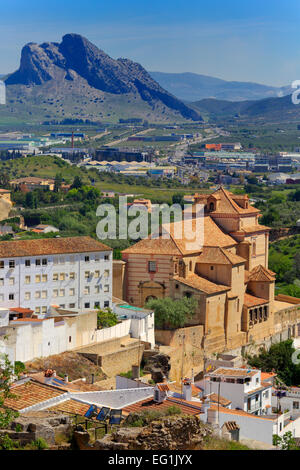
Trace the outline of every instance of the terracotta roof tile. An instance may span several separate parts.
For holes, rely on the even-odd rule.
[[[228,250],[218,247],[204,247],[202,254],[198,257],[199,263],[210,264],[233,265],[245,263],[245,259],[239,256],[232,253]]]
[[[0,242],[0,257],[5,258],[12,257],[37,256],[59,254],[92,252],[107,251],[112,251],[112,249],[102,243],[87,236],[81,237],[57,238],[25,240],[4,241]]]
[[[230,415],[237,415],[255,419],[269,420],[268,421],[272,420],[276,421],[277,419],[277,415],[273,417],[263,417],[262,415],[258,416],[253,414],[248,413],[242,410],[232,409],[221,407],[217,408],[219,407],[217,405],[211,404],[211,409],[215,410],[219,410],[220,413],[222,413]]]
[[[204,278],[197,275],[197,274],[192,273],[187,276],[187,278],[183,278],[178,276],[174,277],[174,280],[181,283],[204,292],[208,294],[210,294],[228,291],[230,290],[230,287],[228,286],[216,284]]]
[[[155,385],[157,386],[157,388],[161,391],[169,391],[170,389],[168,385],[169,384],[163,383],[159,383]]]
[[[152,399],[148,399],[140,401],[134,404],[129,405],[123,408],[123,412],[126,414],[133,412],[141,412],[144,410],[149,410],[149,409],[158,411],[165,410],[172,406],[176,406],[180,408],[183,414],[193,415],[197,415],[202,413],[201,408],[201,404],[196,402],[188,402],[184,400],[169,397],[161,403],[157,403]]]
[[[221,405],[226,407],[227,406],[231,404],[232,402],[228,399],[222,396],[215,393],[209,394],[207,398],[213,403],[220,403]]]
[[[216,376],[239,377],[250,377],[254,375],[259,371],[257,370],[248,369],[224,368],[219,368],[208,375],[212,376]]]
[[[19,385],[13,385],[11,388],[11,393],[15,395],[15,398],[6,398],[4,401],[4,406],[10,408],[14,410],[21,410],[25,408],[42,402],[48,399],[56,397],[63,394],[64,392],[49,386],[36,383],[32,381],[29,381]]]
[[[203,248],[201,244],[195,249],[189,250],[188,244],[192,244],[193,240],[189,240],[183,236],[182,239],[176,238],[178,227],[180,228],[179,222],[169,224],[169,226],[165,225],[163,227],[164,233],[170,233],[170,239],[158,238],[148,238],[140,241],[123,251],[122,253],[155,254],[184,255],[194,253],[200,253]],[[198,219],[198,223],[204,224],[204,235],[203,246],[208,247],[228,247],[235,246],[237,243],[231,236],[227,234],[215,223],[211,217],[205,216],[204,218]],[[192,226],[193,233],[195,233],[197,225],[196,219],[193,219]],[[183,223],[181,227],[185,227]]]
[[[80,402],[73,399],[69,399],[62,402],[57,405],[54,406],[47,409],[49,411],[56,411],[75,414],[78,415],[84,416],[87,411],[90,407],[91,405]]]
[[[270,303],[268,301],[268,300],[256,297],[247,293],[245,293],[244,298],[244,305],[249,308],[250,307],[258,306]]]
[[[249,281],[266,282],[271,282],[275,281],[276,277],[276,274],[270,270],[266,268],[261,265],[258,265],[250,271],[249,276]]]

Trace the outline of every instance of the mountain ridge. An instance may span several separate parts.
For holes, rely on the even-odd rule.
[[[288,94],[292,91],[290,86],[278,87],[270,86],[253,82],[229,81],[207,75],[193,73],[189,72],[179,73],[168,73],[153,71],[149,71],[149,74],[164,88],[179,98],[185,101],[192,102],[212,98],[228,101],[237,101],[257,100],[274,97],[280,97]]]
[[[67,116],[76,110],[71,105],[70,98],[72,94],[76,97],[80,111],[76,113],[87,117],[84,108],[84,97],[88,100],[89,107],[98,119],[97,107],[102,109],[107,108],[107,115],[116,114],[116,110],[126,116],[126,102],[136,101],[137,113],[147,116],[165,119],[166,115],[173,118],[190,119],[196,121],[201,121],[201,116],[196,110],[191,108],[161,87],[148,73],[141,65],[130,60],[122,58],[115,60],[84,37],[74,33],[63,35],[61,43],[53,42],[45,42],[41,44],[30,42],[22,48],[20,64],[19,69],[5,78],[8,95],[16,94],[17,100],[9,99],[15,105],[21,101],[25,105],[32,106],[34,101],[35,110],[38,105],[37,97],[44,97],[44,110],[46,114],[54,110],[59,111],[56,106],[52,107],[47,101],[55,101],[56,95],[63,110],[61,114]],[[122,112],[118,108],[118,104],[122,107]]]

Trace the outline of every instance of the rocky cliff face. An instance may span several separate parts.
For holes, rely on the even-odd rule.
[[[163,106],[187,119],[201,120],[201,116],[165,90],[155,81],[141,65],[126,59],[114,60],[85,38],[77,34],[67,34],[63,38],[61,43],[44,43],[40,45],[33,43],[26,44],[22,50],[20,68],[6,79],[6,85],[20,85],[31,87],[40,86],[52,81],[59,88],[63,86],[63,81],[72,82],[72,90],[82,87],[82,78],[91,89],[114,95],[125,95],[134,96],[151,106]]]

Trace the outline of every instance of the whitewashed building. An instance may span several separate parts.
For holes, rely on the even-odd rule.
[[[232,403],[233,408],[239,409],[251,414],[260,415],[271,413],[272,383],[261,381],[261,371],[256,369],[234,368],[220,367],[206,376],[199,384],[205,396],[211,393],[215,393],[230,399]]]
[[[76,308],[83,309],[112,307],[112,249],[104,244],[89,237],[73,237],[71,238],[60,238],[6,241],[0,243],[0,308],[24,307],[32,309],[38,315],[45,315],[49,312],[51,304],[64,308]]]

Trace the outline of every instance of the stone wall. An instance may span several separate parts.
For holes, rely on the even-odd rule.
[[[162,344],[160,348],[160,352],[168,354],[171,359],[170,379],[177,381],[181,379],[182,373],[185,375],[190,375],[193,368],[195,375],[203,369],[204,360],[203,341],[203,325],[199,325],[173,330],[155,330],[156,342]]]
[[[89,445],[89,437],[88,433],[82,432],[75,432],[74,437],[78,445],[81,450],[190,450],[201,449],[204,439],[212,434],[212,429],[201,421],[198,416],[180,416],[167,418],[152,422],[149,426],[142,428],[120,428],[111,434],[107,434],[103,439],[95,441],[93,445]]]

